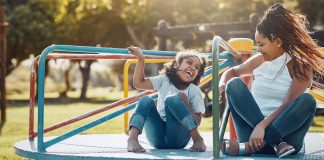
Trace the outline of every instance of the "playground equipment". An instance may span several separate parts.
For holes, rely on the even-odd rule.
[[[156,98],[152,91],[143,92],[137,95],[115,102],[111,104],[90,112],[44,129],[44,91],[45,59],[84,59],[88,60],[95,59],[136,59],[133,56],[128,54],[128,50],[124,49],[110,48],[102,48],[78,46],[56,45],[52,45],[45,49],[40,56],[36,57],[32,64],[30,78],[31,78],[30,85],[30,118],[29,141],[25,141],[27,144],[27,150],[26,145],[22,142],[15,145],[17,154],[25,157],[39,159],[53,156],[50,151],[59,143],[64,143],[73,136],[122,114],[134,108],[136,104],[136,100],[145,95],[149,95]],[[86,118],[106,110],[122,105],[127,103],[131,104],[115,112],[64,134],[60,136],[45,138],[44,133],[49,132],[72,123]],[[147,60],[153,62],[159,61],[163,62],[171,59],[175,56],[176,52],[168,51],[150,51],[144,50],[143,52]],[[216,69],[209,68],[204,75],[203,83],[211,79],[211,70],[218,75],[218,63],[218,54],[219,46],[221,42],[221,38],[219,37],[214,40],[215,44],[213,48],[213,53],[214,63],[213,67],[217,67]],[[38,100],[37,98],[38,106],[38,113],[37,115],[38,119],[37,132],[34,131],[34,111],[35,99],[34,101],[35,93],[35,82],[36,74],[35,70],[38,64]],[[219,57],[229,60],[219,65],[220,69],[226,66],[234,65],[229,54],[223,54]],[[219,156],[219,140],[215,140],[217,146],[214,152],[216,156]],[[218,132],[218,127],[213,127],[216,129],[214,138],[219,139]],[[71,54],[52,53],[54,52],[75,53]],[[216,75],[213,79],[218,83]],[[37,136],[37,142],[33,139]],[[74,54],[76,53],[87,53],[85,54]],[[210,57],[212,55],[206,54]],[[218,125],[218,118],[216,123]]]
[[[126,142],[127,136],[123,134],[97,135],[77,135],[81,132],[103,123],[109,120],[128,112],[134,108],[138,99],[145,95],[149,95],[156,99],[157,95],[152,91],[142,92],[134,96],[126,98],[103,107],[44,129],[44,83],[45,59],[85,59],[89,60],[94,59],[131,59],[126,66],[134,62],[135,57],[129,54],[127,49],[109,48],[104,48],[77,46],[53,45],[45,49],[40,56],[36,57],[32,64],[30,76],[31,76],[30,86],[30,119],[29,140],[24,140],[15,144],[16,153],[21,156],[33,159],[126,159],[130,158],[143,159],[199,159],[220,158],[220,140],[224,138],[226,119],[222,119],[222,123],[220,131],[218,125],[214,125],[213,130],[213,134],[207,133],[203,133],[207,148],[206,152],[201,153],[193,152],[189,152],[186,150],[160,150],[151,148],[145,139],[140,139],[144,147],[149,150],[145,153],[129,153],[126,149]],[[234,65],[232,58],[238,56],[227,53],[219,54],[219,47],[229,50],[230,46],[218,36],[213,38],[212,54],[207,54],[208,58],[212,59],[213,65],[206,70],[201,83],[203,85],[207,82],[212,79],[213,86],[218,86],[218,75],[228,67]],[[44,133],[46,133],[80,120],[87,118],[96,114],[123,105],[127,105],[112,113],[62,135],[54,137],[44,137]],[[148,62],[164,62],[170,60],[175,56],[176,52],[170,51],[154,51],[144,50],[143,52]],[[213,124],[219,124],[218,87],[213,87]],[[34,121],[35,89],[36,68],[38,64],[38,100],[38,116],[37,132],[34,131]],[[316,152],[310,157],[320,158]],[[57,52],[74,53],[72,54],[61,54],[52,52]],[[312,135],[305,138],[312,139],[316,135]],[[125,67],[124,74],[127,75],[127,67]],[[127,121],[125,121],[125,132],[127,127]],[[223,59],[220,64],[218,58]],[[318,141],[324,144],[324,140]],[[302,158],[308,157],[297,155]],[[80,53],[88,53],[86,54],[78,54]],[[125,93],[125,97],[129,96]],[[37,137],[37,142],[34,138]]]

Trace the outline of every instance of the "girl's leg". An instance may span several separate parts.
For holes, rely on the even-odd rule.
[[[164,123],[157,112],[156,106],[153,99],[150,97],[146,96],[141,99],[138,103],[134,113],[131,118],[129,126],[130,126],[129,136],[128,143],[128,151],[135,152],[143,152],[145,151],[143,147],[138,143],[138,135],[142,133],[142,130],[144,126],[145,128],[147,137],[149,141],[152,146],[157,148],[158,147],[162,145],[160,144],[165,144],[164,139],[164,135],[165,131]]]
[[[205,151],[206,147],[201,136],[200,135],[197,129],[197,123],[191,112],[188,109],[180,96],[168,96],[165,101],[166,123],[166,137],[169,148],[184,148],[187,144],[191,136],[193,140],[194,144],[190,149],[192,151]]]
[[[270,125],[277,130],[283,139],[283,141],[284,141],[291,145],[296,149],[295,153],[298,153],[302,147],[303,143],[303,140],[310,126],[314,116],[316,108],[316,102],[314,98],[309,94],[308,93],[304,93],[288,106],[288,108]],[[265,134],[269,137],[271,136],[271,132],[267,133]],[[274,143],[275,140],[271,142]]]

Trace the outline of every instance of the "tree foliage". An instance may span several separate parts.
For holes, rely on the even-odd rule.
[[[283,0],[235,0],[173,0],[94,0],[29,0],[11,1],[7,0],[8,18],[10,25],[8,29],[8,63],[13,57],[19,61],[26,58],[31,54],[38,55],[47,46],[53,44],[62,44],[85,45],[94,46],[98,44],[108,47],[125,47],[132,44],[140,46],[146,49],[152,48],[156,43],[152,33],[159,20],[164,19],[171,25],[180,25],[200,23],[219,22],[247,21],[249,16],[253,12],[263,14],[264,10],[274,3],[279,2],[287,2]],[[323,0],[293,0],[301,11],[307,14],[311,21],[324,21]]]

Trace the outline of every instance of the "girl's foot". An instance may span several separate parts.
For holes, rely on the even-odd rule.
[[[134,138],[129,138],[127,141],[127,151],[129,152],[133,152],[137,153],[141,152],[145,152],[146,150],[139,144],[138,139]]]
[[[294,147],[290,145],[285,142],[281,142],[281,143],[275,146],[275,150],[278,157],[281,158],[291,154],[294,152],[295,152],[295,151]]]
[[[206,145],[204,143],[203,139],[195,141],[194,140],[194,144],[189,148],[189,151],[194,152],[204,152],[206,149]]]
[[[223,140],[221,147],[221,150],[224,155],[234,156],[238,156],[249,155],[253,154],[254,152],[249,150],[247,144],[248,143],[239,143],[238,141],[232,140]]]

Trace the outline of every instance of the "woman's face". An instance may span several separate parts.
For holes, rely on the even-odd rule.
[[[199,58],[195,56],[191,56],[193,57],[184,58],[181,64],[176,63],[177,71],[176,73],[182,81],[187,82],[191,82],[197,77],[199,69],[200,69],[201,65]]]
[[[284,52],[281,41],[279,38],[275,38],[272,42],[266,37],[262,34],[257,31],[256,31],[255,35],[255,39],[257,44],[258,50],[263,55],[265,60],[267,61],[271,61],[282,55]]]

